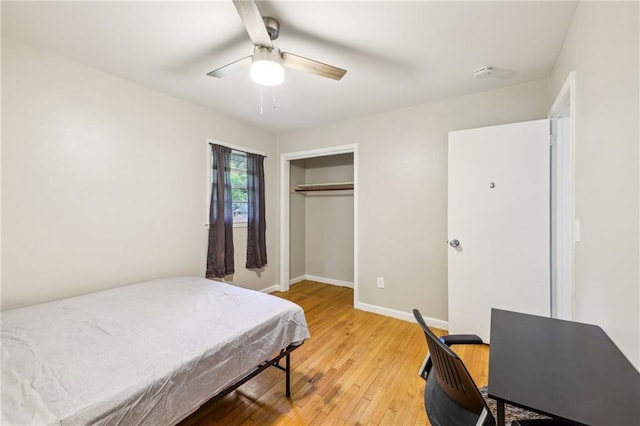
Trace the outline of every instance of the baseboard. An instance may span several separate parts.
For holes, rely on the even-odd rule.
[[[357,309],[382,315],[402,320],[415,323],[415,319],[412,313],[409,313],[392,309],[360,302],[356,302],[355,308]],[[432,327],[444,330],[448,330],[448,323],[449,322],[429,317],[424,317],[426,324]]]
[[[306,278],[306,276],[305,275],[301,275],[301,276],[291,279],[289,284],[292,285],[293,285],[305,280]]]
[[[260,290],[261,292],[270,293],[277,291],[281,291],[281,289],[280,285],[276,284],[271,286]]]
[[[328,278],[321,277],[310,275],[304,275],[304,279],[312,281],[339,286],[344,287],[353,288],[354,286],[353,282],[350,282],[339,280]]]
[[[353,288],[354,284],[350,282],[328,278],[311,275],[307,275],[305,274],[292,279],[290,279],[290,285],[293,285],[305,280],[315,281],[317,282],[339,286]]]

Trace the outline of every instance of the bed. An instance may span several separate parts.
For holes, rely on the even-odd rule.
[[[286,356],[288,365],[289,353],[310,336],[302,308],[291,302],[267,294],[197,277],[181,277],[149,281],[2,313],[2,425],[54,424],[71,425],[91,424],[106,425],[171,425],[186,417],[214,396],[224,393],[265,366],[276,363],[275,359]]]

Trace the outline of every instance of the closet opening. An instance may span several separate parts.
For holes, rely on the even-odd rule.
[[[281,155],[281,230],[280,234],[281,252],[280,291],[287,291],[291,285],[304,280],[313,281],[354,288],[354,307],[358,299],[357,194],[357,144],[309,151],[286,153]]]

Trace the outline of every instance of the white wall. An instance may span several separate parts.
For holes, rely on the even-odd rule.
[[[307,275],[327,279],[331,282],[339,282],[344,285],[353,284],[354,268],[354,223],[353,219],[354,209],[354,201],[353,192],[330,191],[328,192],[309,192],[306,196],[306,239],[305,244],[306,260],[305,269]],[[312,158],[305,160],[307,183],[326,183],[353,182],[353,154],[342,154]]]
[[[640,305],[639,248],[640,242],[639,109],[639,6],[637,2],[580,2],[552,75],[553,94],[558,93],[570,70],[576,70],[575,116],[576,120],[575,173],[575,211],[581,225],[581,241],[575,245],[575,308],[576,320],[600,325],[609,335],[636,367],[640,369]]]
[[[202,276],[205,270],[207,234],[205,228],[207,210],[206,190],[208,167],[206,137],[267,152],[266,179],[273,182],[278,178],[275,136],[236,120],[62,58],[4,39],[2,47],[2,308],[8,309],[161,276],[185,274]],[[246,229],[236,228],[236,281],[250,288],[265,288],[277,283],[277,217],[276,184],[267,186],[267,241],[270,263],[260,276],[245,269]]]
[[[283,153],[350,144],[359,144],[359,301],[392,312],[399,312],[409,317],[412,308],[418,308],[427,316],[443,321],[447,321],[447,216],[446,212],[447,192],[447,135],[449,131],[542,118],[546,117],[550,103],[548,79],[519,86],[431,103],[374,115],[347,120],[321,127],[285,132],[278,136],[279,153]],[[376,289],[377,276],[385,277],[385,289]]]

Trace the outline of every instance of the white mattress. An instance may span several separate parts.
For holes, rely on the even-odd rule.
[[[309,334],[303,310],[298,305],[270,295],[200,278],[187,277],[156,280],[2,313],[2,425],[54,424],[71,425],[87,424],[122,425],[171,425],[185,417],[210,398],[286,346],[307,339]]]

